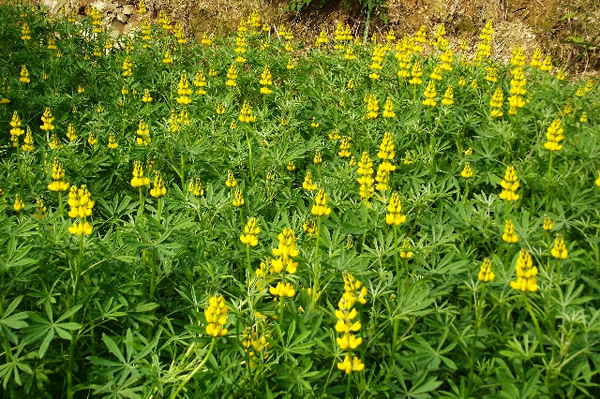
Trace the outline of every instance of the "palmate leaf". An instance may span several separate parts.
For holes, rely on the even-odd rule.
[[[42,339],[42,342],[37,352],[38,358],[43,358],[51,342],[54,338],[55,334],[64,339],[71,340],[71,333],[67,331],[75,331],[82,328],[81,324],[74,322],[64,322],[80,309],[82,305],[78,305],[70,309],[65,313],[55,322],[53,316],[51,306],[49,302],[45,302],[46,312],[49,319],[46,319],[33,312],[28,312],[29,317],[33,323],[22,330],[26,335],[24,340],[28,343],[32,343]]]

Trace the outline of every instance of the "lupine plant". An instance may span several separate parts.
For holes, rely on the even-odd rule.
[[[287,26],[272,26],[253,11],[231,36],[205,35],[196,42],[162,10],[155,21],[140,0],[141,29],[130,36],[111,37],[102,24],[102,13],[89,5],[87,17],[67,9],[55,16],[19,2],[0,5],[0,383],[3,397],[131,398],[272,397],[362,398],[593,397],[600,395],[600,212],[600,99],[597,82],[572,76],[540,48],[531,56],[516,46],[510,63],[495,61],[493,22],[486,23],[476,44],[448,40],[443,24],[399,38],[393,31],[363,41],[342,24],[322,31],[313,47],[300,44]]]

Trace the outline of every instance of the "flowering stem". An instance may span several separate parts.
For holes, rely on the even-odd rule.
[[[63,195],[61,191],[58,191],[59,201],[59,208],[61,217],[64,219],[64,210],[63,199]]]
[[[465,185],[465,191],[463,199],[463,203],[465,203],[467,199],[469,191],[469,181],[467,178]]]
[[[158,198],[157,211],[157,220],[159,224],[161,223],[162,207],[162,198]]]
[[[469,360],[469,385],[466,397],[470,397],[473,389],[474,383],[474,372],[475,354],[476,346],[478,335],[478,331],[480,323],[481,313],[482,306],[485,299],[485,294],[486,284],[483,284],[482,293],[478,302],[475,296],[475,324],[474,335],[471,342],[471,352]],[[476,295],[476,293],[473,294]]]
[[[170,399],[175,399],[183,388],[200,369],[204,366],[211,355],[214,348],[217,339],[213,336],[209,349],[201,363],[190,373],[188,374],[175,391],[170,397]]]
[[[67,398],[72,399],[74,394],[73,385],[73,371],[76,341],[74,330],[70,330],[70,337],[69,360],[67,372]],[[76,306],[78,301],[79,276],[81,272],[83,260],[85,234],[82,233],[80,243],[80,251],[79,256],[75,270],[73,293],[73,299],[72,306]],[[75,313],[71,317],[71,321],[75,322]]]
[[[250,170],[251,182],[255,181],[254,180],[253,166],[252,157],[252,150],[250,141],[249,136],[249,126],[247,122],[245,128],[246,139],[248,147],[249,157],[249,166]]]
[[[540,343],[540,348],[543,354],[545,355],[543,344],[543,337],[536,317],[529,303],[529,301],[526,293],[523,293],[523,296],[526,307],[534,323],[539,343]]]
[[[185,157],[183,153],[181,155],[181,168],[180,170],[181,172],[180,176],[181,180],[181,187],[183,193],[185,189],[185,176],[184,172],[185,166]]]
[[[397,288],[399,291],[401,284],[401,279],[399,263],[398,248],[398,241],[397,236],[398,226],[394,225],[393,229],[394,231],[394,256],[395,264],[397,279]]]
[[[318,216],[317,219],[316,240],[315,249],[315,257],[314,274],[315,274],[313,287],[312,294],[312,309],[315,310],[316,308],[317,296],[317,292],[319,288],[320,271],[318,262],[319,248],[319,244],[321,232],[321,216]]]
[[[140,216],[142,215],[144,208],[144,200],[142,192],[142,188],[140,185],[139,190],[139,198],[140,206],[138,214]]]
[[[350,398],[350,391],[352,380],[352,373],[351,371],[348,375],[347,386],[345,398],[347,399]]]
[[[561,263],[562,263],[560,259],[557,259],[557,270],[556,283],[558,288],[560,289],[561,268]]]
[[[248,281],[251,277],[252,275],[252,268],[250,258],[250,246],[248,243],[246,246],[246,255],[248,267]]]
[[[550,157],[548,167],[547,177],[549,181],[550,180],[552,175],[552,169],[553,157],[554,151],[550,151]],[[546,199],[546,212],[548,212],[550,208],[551,202],[552,192],[547,194]]]

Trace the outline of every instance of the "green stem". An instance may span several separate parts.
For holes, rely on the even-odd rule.
[[[347,386],[345,398],[346,399],[350,398],[350,392],[352,380],[352,373],[351,371],[348,375]]]
[[[249,136],[249,123],[246,123],[245,130],[246,139],[248,147],[249,157],[249,165],[251,180],[251,184],[254,180],[253,164],[252,159],[252,150],[250,141]]]
[[[185,192],[186,188],[185,187],[185,176],[184,172],[185,166],[185,156],[182,152],[180,159],[181,165],[180,174],[181,182],[181,186],[182,192]]]
[[[523,296],[526,307],[533,321],[535,326],[536,332],[542,353],[543,354],[545,355],[545,353],[543,345],[543,337],[536,317],[531,307],[526,293],[523,293]]]
[[[75,337],[75,332],[71,329],[70,336],[69,360],[67,372],[67,398],[72,399],[74,394],[73,385],[73,372],[76,340]],[[74,278],[75,278],[73,290],[73,299],[72,306],[76,306],[78,301],[79,282],[79,278],[82,268],[84,249],[84,244],[85,234],[82,233],[80,243],[80,251]],[[71,317],[71,322],[75,321],[75,313]]]
[[[140,205],[138,213],[138,216],[140,216],[143,214],[144,206],[144,200],[142,192],[142,188],[140,185],[139,190],[139,199]]]
[[[246,256],[248,268],[248,280],[251,279],[252,273],[252,268],[250,258],[250,246],[248,243],[246,246]]]
[[[319,252],[319,246],[321,231],[321,216],[318,216],[317,219],[316,240],[315,249],[314,272],[315,276],[314,277],[314,281],[312,293],[312,309],[315,310],[318,296],[317,297],[317,292],[319,288],[320,273],[319,266],[318,258]]]
[[[399,263],[399,254],[397,233],[398,231],[398,226],[394,225],[393,229],[394,233],[394,255],[395,265],[397,278],[397,282],[398,296],[401,284],[401,277]]]
[[[157,210],[157,220],[159,224],[161,223],[162,209],[162,198],[159,197],[158,199]]]
[[[474,384],[474,369],[475,357],[476,345],[478,337],[478,331],[480,323],[481,313],[482,306],[485,299],[485,293],[486,285],[484,282],[481,296],[479,300],[475,299],[475,324],[474,335],[471,342],[471,352],[469,360],[469,385],[466,397],[470,397],[473,390]]]
[[[61,218],[65,219],[64,218],[64,210],[63,199],[63,195],[61,191],[58,191],[59,201],[59,207]]]
[[[188,374],[175,391],[170,397],[170,399],[175,399],[179,393],[183,388],[191,379],[205,364],[211,355],[214,348],[217,339],[213,337],[209,349],[201,363],[190,373]]]

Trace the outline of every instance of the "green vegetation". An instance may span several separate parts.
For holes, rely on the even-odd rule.
[[[488,22],[475,49],[449,44],[443,26],[428,34],[424,27],[413,37],[395,38],[393,31],[364,43],[339,24],[333,37],[323,31],[313,49],[301,47],[288,29],[263,23],[255,12],[241,22],[236,36],[206,37],[194,44],[162,12],[158,25],[146,20],[135,36],[111,38],[101,25],[102,15],[92,8],[85,19],[69,13],[52,18],[26,5],[0,5],[0,180],[0,382],[4,397],[46,397],[169,398],[184,397],[345,398],[594,397],[600,393],[600,212],[600,99],[597,82],[567,79],[539,49],[529,60],[517,46],[510,64],[497,63],[490,55],[494,27]]]

